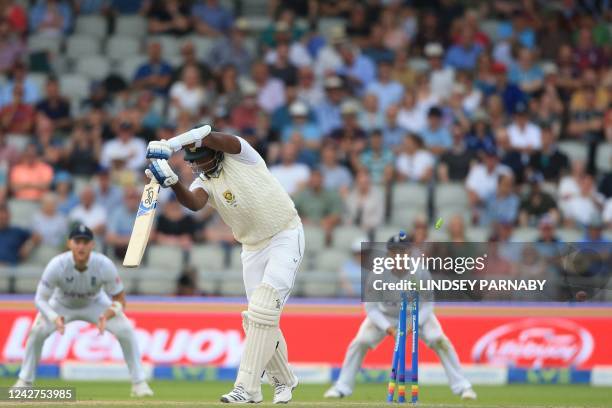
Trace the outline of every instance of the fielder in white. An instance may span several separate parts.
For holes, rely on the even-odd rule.
[[[106,329],[116,336],[122,349],[124,357],[132,379],[131,395],[135,397],[152,396],[153,392],[146,382],[134,330],[124,313],[125,305],[125,294],[123,285],[116,268],[112,261],[104,255],[93,251],[95,243],[92,231],[84,225],[76,225],[69,235],[68,246],[70,250],[54,257],[46,267],[36,290],[35,303],[38,311],[26,343],[25,355],[17,382],[13,387],[32,387],[44,342],[50,334],[57,330],[60,334],[64,334],[65,324],[75,320],[86,321],[97,325],[101,335]]]
[[[332,387],[325,392],[324,397],[329,398],[340,398],[351,395],[355,386],[355,378],[369,349],[375,349],[387,335],[395,339],[400,307],[400,302],[365,302],[366,317],[359,328],[356,336],[348,347],[338,380]],[[446,337],[442,328],[434,313],[432,300],[425,299],[423,295],[419,304],[419,336],[429,348],[433,349],[438,356],[445,370],[452,392],[461,396],[462,399],[471,400],[476,399],[477,396],[469,382],[462,372],[457,354],[450,340]],[[388,241],[389,256],[394,256],[391,247],[394,243],[406,242],[404,237],[400,234],[393,237]],[[430,279],[429,271],[421,269],[417,273],[420,279]],[[386,275],[386,281],[401,280],[405,276],[398,276],[392,273]]]
[[[215,132],[208,125],[166,141],[156,141],[149,144],[146,156],[153,160],[146,172],[149,177],[154,177],[164,187],[171,187],[182,205],[194,211],[202,209],[207,203],[216,209],[242,246],[243,277],[249,309],[242,314],[246,340],[234,389],[221,397],[221,401],[227,403],[256,403],[262,401],[261,379],[265,371],[274,389],[273,403],[288,403],[292,398],[292,390],[298,385],[298,380],[288,365],[287,346],[279,326],[280,315],[293,286],[304,251],[304,234],[301,222],[291,198],[269,171],[263,159],[244,139],[232,135]],[[166,161],[172,153],[186,145],[184,160],[189,161],[197,177],[188,188],[179,181],[177,176]],[[181,140],[180,145],[175,143],[177,139]],[[195,136],[190,140],[190,132]]]

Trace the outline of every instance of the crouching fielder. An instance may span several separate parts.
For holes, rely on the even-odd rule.
[[[150,396],[154,395],[146,382],[134,331],[123,311],[125,307],[125,294],[122,282],[112,261],[102,254],[93,251],[94,243],[92,230],[83,225],[78,225],[70,232],[68,244],[70,251],[55,256],[46,267],[36,290],[35,303],[38,311],[26,343],[25,354],[18,380],[13,387],[31,387],[35,378],[35,373],[46,338],[56,330],[63,335],[66,323],[76,320],[83,320],[97,325],[101,334],[107,329],[117,337],[132,379],[131,395],[137,397]]]
[[[332,387],[325,392],[324,397],[329,398],[339,398],[351,395],[355,385],[355,378],[362,364],[368,350],[376,348],[387,335],[395,339],[400,307],[400,302],[366,302],[365,306],[366,316],[359,329],[356,336],[348,347],[338,380]],[[450,340],[446,337],[440,324],[433,311],[433,302],[425,300],[419,303],[419,336],[429,348],[433,349],[439,358],[445,370],[452,392],[461,396],[462,399],[477,399],[470,383],[462,372],[457,354]],[[388,245],[404,241],[402,235],[390,238]],[[420,279],[427,279],[429,272],[421,269],[418,273]],[[398,281],[405,277],[397,275],[393,272],[394,278]]]
[[[246,340],[234,389],[221,397],[221,401],[227,403],[256,403],[262,401],[261,378],[265,371],[274,389],[273,403],[285,403],[291,401],[293,388],[297,386],[298,380],[288,365],[287,346],[279,326],[281,311],[293,287],[297,271],[304,252],[304,240],[302,224],[292,201],[280,184],[268,170],[264,161],[254,149],[243,139],[235,136],[211,131],[211,127],[207,125],[166,141],[150,142],[147,151],[147,157],[153,159],[146,173],[150,177],[155,177],[162,186],[171,187],[182,205],[194,211],[202,209],[207,203],[216,209],[242,246],[243,277],[249,309],[242,314]],[[174,151],[186,145],[184,160],[189,162],[197,177],[188,188],[183,185],[166,161]]]

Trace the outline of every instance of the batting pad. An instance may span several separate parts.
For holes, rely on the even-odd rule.
[[[265,367],[265,371],[269,380],[270,384],[280,383],[283,384],[292,385],[294,381],[294,375],[288,363],[288,355],[287,344],[280,328],[277,328],[278,332],[278,339],[275,351],[271,359]],[[248,312],[246,311],[241,312],[243,329],[246,335],[248,328]]]
[[[282,304],[280,295],[277,290],[268,284],[262,283],[256,287],[252,294],[248,307],[248,327],[244,349],[235,385],[242,384],[246,391],[252,394],[260,390],[261,377],[266,366],[275,352],[279,336],[278,326]]]

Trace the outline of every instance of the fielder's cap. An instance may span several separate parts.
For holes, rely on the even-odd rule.
[[[427,43],[424,49],[424,52],[425,56],[430,58],[443,56],[444,50],[441,44],[437,43]]]
[[[289,110],[290,114],[293,116],[307,116],[308,112],[308,107],[303,102],[299,101],[295,101],[290,105]]]
[[[79,238],[83,239],[92,240],[94,237],[92,230],[83,224],[78,224],[74,226],[69,235],[69,239],[75,239]]]
[[[325,88],[331,89],[334,88],[341,88],[342,86],[342,81],[339,77],[335,76],[332,76],[325,79],[324,84]]]

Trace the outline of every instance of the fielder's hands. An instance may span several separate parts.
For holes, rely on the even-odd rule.
[[[168,187],[173,185],[178,182],[178,177],[172,169],[166,160],[158,159],[154,159],[149,166],[149,168],[145,170],[145,174],[151,179],[155,178],[159,184],[163,187]]]
[[[54,321],[56,329],[61,335],[63,335],[65,331],[65,326],[64,317],[62,316],[58,316]]]
[[[173,150],[170,145],[167,141],[163,139],[159,141],[150,141],[147,147],[146,158],[151,159],[161,159],[168,160],[172,154]]]
[[[390,336],[395,338],[397,334],[397,330],[396,327],[390,326],[386,331],[386,333]]]

